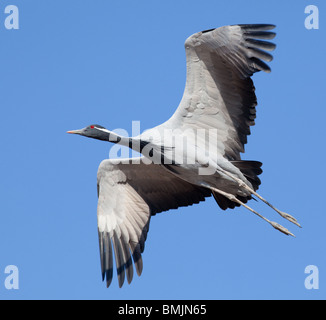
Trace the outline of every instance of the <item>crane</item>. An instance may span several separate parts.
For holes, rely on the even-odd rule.
[[[97,175],[98,201],[97,216],[102,278],[109,288],[113,277],[113,253],[114,251],[119,287],[123,285],[125,277],[129,284],[133,278],[133,264],[139,277],[143,269],[142,255],[149,228],[151,216],[164,211],[194,204],[203,201],[212,195],[222,210],[242,206],[249,210],[286,235],[294,235],[283,226],[266,218],[246,204],[251,199],[259,198],[284,218],[300,227],[298,221],[292,216],[279,210],[256,192],[261,182],[258,176],[262,173],[262,162],[241,160],[250,130],[255,123],[257,102],[254,85],[251,76],[256,72],[263,71],[269,73],[272,69],[264,62],[270,62],[273,58],[269,51],[275,50],[276,45],[269,41],[277,35],[271,31],[276,26],[269,24],[238,24],[207,30],[193,34],[185,42],[187,69],[185,90],[181,102],[172,117],[163,123],[134,137],[124,137],[99,125],[93,124],[79,130],[67,131],[70,133],[110,142],[128,147],[142,154],[140,157],[121,159],[106,159],[101,162]]]

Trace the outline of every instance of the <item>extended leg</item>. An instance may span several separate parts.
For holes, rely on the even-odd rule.
[[[244,182],[240,179],[236,177],[230,173],[222,169],[216,169],[219,171],[228,176],[235,181],[238,182],[239,186],[244,188],[257,197],[273,209],[280,215],[284,218],[300,227],[302,227],[301,226],[296,219],[292,216],[279,210],[276,208],[261,196],[251,188]]]
[[[246,208],[264,220],[274,227],[274,228],[287,235],[290,235],[294,237],[294,233],[293,235],[289,230],[277,223],[269,220],[263,216],[244,203],[242,202],[233,195],[229,193],[223,191],[212,187],[208,187],[212,190],[224,196],[230,200],[238,203]]]

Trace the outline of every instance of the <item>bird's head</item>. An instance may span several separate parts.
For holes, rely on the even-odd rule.
[[[109,141],[110,135],[110,131],[103,127],[103,126],[95,124],[93,124],[81,129],[77,130],[67,131],[67,133],[73,134],[77,134],[91,138],[97,139],[100,140]]]

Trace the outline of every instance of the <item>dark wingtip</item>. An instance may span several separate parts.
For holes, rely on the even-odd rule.
[[[241,28],[247,31],[267,30],[271,30],[275,28],[277,26],[273,24],[238,24]]]
[[[239,24],[242,30],[246,48],[248,49],[249,57],[251,61],[252,72],[265,71],[263,72],[270,73],[272,69],[265,63],[262,61],[270,62],[273,60],[273,56],[265,51],[272,51],[276,49],[276,44],[265,40],[269,40],[274,38],[276,34],[273,32],[267,31],[275,28],[276,26],[273,24]]]
[[[214,29],[210,29],[202,31],[200,32],[204,33],[202,34],[210,32],[215,30],[217,28],[212,28]]]

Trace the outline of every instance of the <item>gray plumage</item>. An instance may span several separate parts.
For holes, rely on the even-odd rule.
[[[254,196],[266,203],[286,219],[299,225],[295,218],[278,210],[256,192],[261,182],[258,176],[262,171],[260,162],[240,160],[251,128],[255,123],[257,102],[254,85],[250,77],[256,72],[261,71],[270,72],[270,67],[264,62],[270,62],[274,58],[267,51],[272,51],[277,46],[269,41],[275,37],[275,33],[270,31],[275,25],[260,24],[256,25],[236,25],[207,30],[193,35],[186,40],[185,44],[187,67],[187,79],[184,94],[178,108],[168,121],[135,137],[122,137],[98,125],[92,125],[83,129],[69,132],[121,144],[142,153],[144,157],[139,159],[107,159],[100,164],[97,177],[98,191],[98,227],[102,277],[109,287],[113,276],[113,251],[115,257],[119,286],[123,285],[125,277],[130,284],[133,277],[133,263],[138,275],[142,274],[143,264],[142,258],[151,216],[160,212],[197,203],[212,195],[222,210],[242,205],[269,223],[275,228],[288,235],[293,235],[287,229],[278,224],[267,219],[245,204]],[[187,150],[181,149],[176,141],[180,137],[188,141]],[[200,169],[205,169],[213,167],[212,174],[199,174]],[[201,130],[206,134],[194,137],[193,133]],[[147,159],[151,164],[143,163]],[[169,131],[168,137],[164,136]]]

